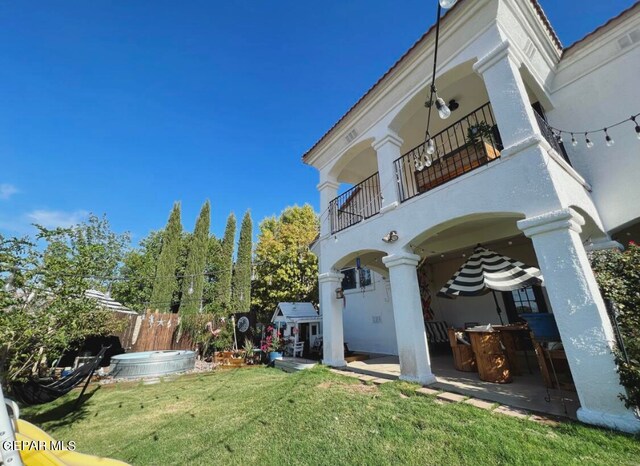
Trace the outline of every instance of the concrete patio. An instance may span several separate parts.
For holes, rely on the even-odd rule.
[[[508,384],[498,384],[481,381],[476,372],[462,372],[455,369],[453,363],[453,357],[446,355],[435,355],[431,360],[433,372],[438,382],[429,387],[439,389],[530,411],[565,417],[576,418],[576,412],[579,407],[579,403],[575,392],[553,389],[548,389],[551,396],[550,402],[546,402],[547,390],[543,384],[542,378],[533,360],[531,360],[532,375],[527,371],[522,375],[513,377],[513,382]],[[381,356],[348,363],[348,368],[352,371],[377,377],[391,379],[396,379],[401,375],[398,356]]]

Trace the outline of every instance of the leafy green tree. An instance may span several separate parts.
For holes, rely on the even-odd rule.
[[[251,303],[251,287],[252,265],[252,221],[250,212],[248,210],[244,216],[241,227],[239,239],[238,243],[237,258],[234,270],[232,288],[233,303],[231,308],[235,311],[249,311]]]
[[[88,289],[106,290],[112,278],[118,271],[129,236],[112,233],[105,218],[91,216],[87,222],[71,228],[47,229],[37,225],[39,231],[36,240],[0,237],[0,378],[4,383],[31,378],[37,374],[39,365],[46,361],[52,361],[64,351],[78,347],[90,336],[106,335],[119,330],[120,325],[111,311],[100,308],[95,301],[87,297],[85,293]]]
[[[158,260],[162,245],[162,231],[152,231],[147,237],[140,241],[138,248],[130,251],[125,255],[120,272],[120,279],[114,282],[111,292],[113,298],[128,307],[139,312],[143,312],[148,308],[151,297]]]
[[[210,222],[210,202],[207,200],[202,207],[194,229],[190,244],[185,271],[183,275],[182,284],[181,302],[179,312],[185,314],[194,314],[199,313],[203,304],[203,294],[205,279],[204,274],[208,253],[208,249]]]
[[[233,263],[233,257],[236,223],[235,215],[232,212],[228,217],[224,236],[221,245],[221,249],[219,259],[219,268],[214,287],[213,294],[213,300],[220,309],[226,311],[230,310],[231,300],[231,290]]]
[[[640,247],[631,241],[624,253],[616,250],[604,250],[591,253],[591,264],[593,269],[603,297],[613,302],[617,311],[616,319],[619,325],[620,336],[624,344],[624,350],[620,347],[616,352],[616,360],[621,383],[626,389],[626,393],[620,395],[627,407],[633,409],[640,414]]]
[[[252,287],[252,303],[259,312],[262,318],[269,316],[280,301],[301,302],[307,301],[318,303],[317,275],[318,271],[317,258],[308,248],[317,235],[319,227],[318,216],[310,205],[301,206],[287,207],[278,218],[272,217],[265,218],[260,224],[260,231],[255,252],[255,277]]]
[[[156,269],[149,306],[152,309],[156,309],[165,312],[170,312],[174,301],[174,295],[178,289],[178,282],[176,276],[176,272],[178,257],[180,252],[182,232],[180,202],[175,202],[167,224],[162,236],[162,245]]]

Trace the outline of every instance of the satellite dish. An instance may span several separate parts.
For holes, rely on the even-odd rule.
[[[248,330],[250,326],[250,322],[248,318],[245,316],[239,318],[237,323],[237,327],[240,332],[244,333]]]

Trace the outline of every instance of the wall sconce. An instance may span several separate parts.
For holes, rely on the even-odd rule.
[[[342,288],[336,288],[335,291],[336,295],[336,299],[344,299],[344,293]]]
[[[399,237],[396,230],[391,230],[388,234],[383,237],[382,240],[387,243],[391,243],[396,241],[400,238]]]

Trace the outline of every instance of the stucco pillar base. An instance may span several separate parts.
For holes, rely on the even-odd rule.
[[[624,250],[624,246],[620,243],[609,238],[599,238],[594,240],[589,244],[585,246],[585,250],[590,251],[608,250],[613,249],[617,249],[621,251]]]
[[[518,221],[518,227],[532,240],[536,254],[562,341],[581,406],[578,416],[583,422],[626,430],[634,429],[634,414],[625,407],[619,396],[624,390],[620,383],[613,354],[615,339],[612,326],[580,236],[582,226],[586,222],[574,209],[566,208]]]
[[[391,203],[383,206],[380,210],[380,214],[382,215],[389,211],[393,210],[399,206],[399,204],[396,200],[396,202]]]
[[[343,274],[334,272],[327,272],[319,275],[320,298],[320,309],[322,314],[323,334],[323,364],[335,367],[342,367],[346,366],[346,362],[344,358],[344,344],[342,308],[343,304],[341,300],[336,299],[335,290],[340,287]]]
[[[419,384],[424,386],[431,385],[437,382],[436,377],[432,374],[428,375],[424,375],[419,377],[415,377],[406,375],[400,375],[399,379],[406,382],[415,383]]]
[[[630,433],[640,433],[640,420],[630,412],[628,415],[620,415],[607,413],[583,408],[579,408],[577,412],[577,417],[581,422]]]
[[[323,365],[329,366],[333,368],[337,368],[338,369],[347,367],[347,363],[346,360],[335,360],[337,361],[327,360],[323,359],[322,362]]]
[[[405,253],[383,257],[383,262],[389,270],[391,293],[401,374],[400,379],[424,385],[434,383],[435,378],[431,370],[430,358],[423,317],[416,267],[420,261],[420,257],[414,254]]]

